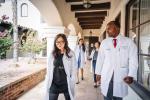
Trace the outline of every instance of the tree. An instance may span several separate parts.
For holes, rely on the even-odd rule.
[[[30,55],[30,58],[28,63],[30,63],[30,61],[34,60],[34,64],[36,61],[36,54],[39,54],[46,46],[46,44],[38,39],[36,35],[37,32],[33,31],[29,33],[26,40],[23,41],[21,49],[27,53],[31,54]]]

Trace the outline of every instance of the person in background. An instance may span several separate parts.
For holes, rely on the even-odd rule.
[[[97,83],[95,71],[97,59],[99,47],[100,47],[100,42],[96,42],[94,47],[95,47],[92,51],[90,56],[91,62],[91,69],[93,73],[94,85],[94,86],[96,89],[98,85],[99,87],[100,82],[99,84],[99,80]]]
[[[79,84],[79,69],[81,69],[81,80],[84,80],[84,76],[83,73],[84,75],[84,70],[83,69],[86,63],[87,59],[86,55],[86,51],[84,43],[84,41],[81,37],[81,39],[79,39],[78,44],[75,49],[75,53],[77,61],[77,80],[76,84]]]
[[[133,80],[136,80],[137,76],[138,63],[137,48],[135,44],[132,40],[127,37],[122,36],[120,33],[120,25],[119,23],[115,21],[112,21],[107,24],[106,31],[108,33],[109,37],[101,42],[101,45],[99,51],[97,60],[95,73],[97,74],[97,80],[101,80],[101,91],[104,96],[104,100],[122,100],[128,93],[128,85],[126,84],[132,84]]]
[[[74,96],[75,82],[75,73],[76,61],[74,52],[68,47],[68,42],[66,36],[63,34],[58,34],[55,39],[54,42],[54,47],[52,52],[48,58],[47,72],[46,77],[46,95],[45,100],[58,100],[58,97],[60,93],[63,93],[65,97],[65,100],[74,100]]]

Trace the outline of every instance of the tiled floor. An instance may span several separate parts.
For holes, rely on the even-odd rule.
[[[80,80],[80,84],[76,85],[76,100],[103,100],[101,95],[100,93],[100,89],[98,88],[95,89],[93,86],[93,82],[92,73],[90,71],[90,66],[86,66],[84,72],[85,80],[81,81]],[[19,100],[44,100],[44,89],[43,85],[44,87],[44,82],[42,82],[36,86],[31,90],[18,99]],[[64,100],[64,96],[62,94],[59,96],[59,100]],[[87,64],[88,65],[90,65],[89,61]]]

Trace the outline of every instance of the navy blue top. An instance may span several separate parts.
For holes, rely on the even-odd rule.
[[[98,53],[99,52],[95,50],[93,57],[93,60],[97,60]]]

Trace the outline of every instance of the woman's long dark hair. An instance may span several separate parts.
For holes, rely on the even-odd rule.
[[[85,44],[83,42],[82,47],[82,48],[85,53]],[[78,43],[78,45],[80,41],[84,39],[81,39],[83,38],[79,39]]]
[[[65,51],[66,54],[68,58],[72,58],[71,57],[69,54],[69,53],[71,50],[68,45],[68,42],[65,34],[59,34],[55,37],[54,44],[54,48],[52,52],[54,58],[57,58],[61,53],[61,51],[57,48],[56,43],[57,39],[61,37],[62,38],[63,38],[65,45],[64,47]]]

